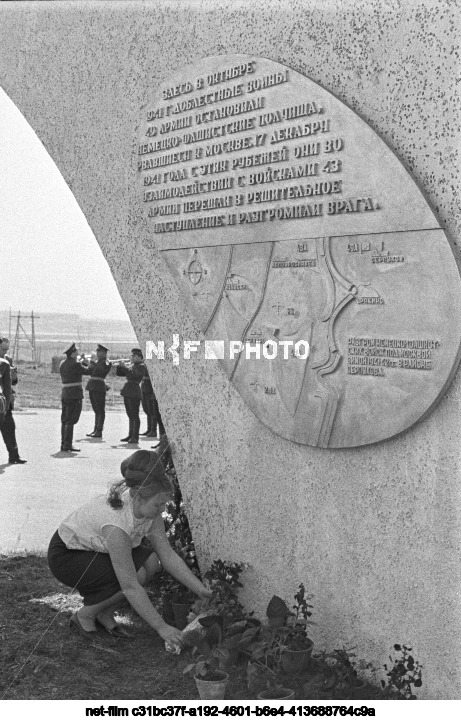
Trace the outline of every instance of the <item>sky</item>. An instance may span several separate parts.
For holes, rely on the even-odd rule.
[[[47,312],[76,313],[83,317],[129,320],[111,273],[97,242],[78,204],[54,163],[28,123],[4,91],[0,89],[0,310]],[[77,243],[80,256],[84,273],[75,273],[75,249]]]

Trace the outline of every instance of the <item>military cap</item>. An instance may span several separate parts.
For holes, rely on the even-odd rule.
[[[66,350],[63,352],[67,355],[70,355],[76,351],[77,351],[77,349],[75,343],[72,343],[70,347]]]
[[[104,346],[100,344],[97,344],[97,351],[102,351],[107,353],[109,349]]]
[[[132,350],[131,348],[131,353],[137,355],[141,355],[139,356],[143,357],[143,354],[141,349],[137,348],[133,348]]]

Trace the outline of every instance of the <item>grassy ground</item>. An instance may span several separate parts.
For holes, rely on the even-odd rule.
[[[44,364],[34,367],[33,363],[23,363],[18,368],[19,384],[15,387],[16,397],[16,406],[18,410],[24,408],[61,408],[61,393],[62,385],[60,373],[51,373],[51,364]],[[107,379],[107,383],[111,388],[106,395],[106,411],[124,409],[123,400],[119,393],[125,381],[124,377],[116,377],[113,369]],[[85,401],[91,410],[87,392],[85,392]],[[83,377],[84,388],[86,384],[86,377]]]
[[[123,616],[121,622],[130,625],[134,632],[133,638],[129,640],[113,639],[102,631],[91,644],[69,629],[69,617],[81,604],[80,596],[60,584],[50,573],[44,558],[33,555],[23,557],[0,557],[0,667],[4,670],[0,676],[0,699],[93,699],[134,700],[199,699],[194,680],[182,674],[182,670],[190,661],[190,654],[175,656],[165,652],[163,641],[137,617]],[[236,677],[230,684],[228,698],[249,698],[244,683]]]
[[[113,639],[102,631],[91,644],[69,628],[69,618],[81,604],[80,596],[60,584],[49,572],[45,558],[35,555],[0,557],[0,677],[0,699],[127,700],[195,700],[199,698],[194,680],[182,674],[183,668],[191,662],[191,651],[184,651],[179,657],[167,653],[159,636],[134,614],[127,613],[118,620],[132,629],[133,637],[129,640]],[[323,688],[323,678],[312,664],[311,669],[298,677],[287,679],[287,684],[296,690],[296,699],[331,699],[331,692]],[[226,700],[251,699],[256,697],[247,690],[244,668],[231,673],[226,695]],[[347,695],[348,699],[375,699],[383,697],[378,689],[366,685]],[[155,592],[151,591],[152,598],[155,602]],[[340,694],[336,699],[345,699]]]

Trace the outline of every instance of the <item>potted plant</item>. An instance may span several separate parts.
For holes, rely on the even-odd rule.
[[[199,616],[218,616],[222,619],[223,631],[232,624],[245,618],[244,610],[238,599],[237,589],[243,586],[238,579],[240,574],[244,568],[244,564],[227,563],[217,559],[211,566],[204,576],[204,582],[212,592],[211,598],[205,600],[195,599],[191,607],[188,622]]]
[[[293,699],[295,696],[295,692],[293,689],[287,688],[277,683],[275,683],[264,690],[258,693],[258,700],[284,700]]]
[[[347,694],[348,697],[353,695],[354,690],[364,685],[364,681],[358,675],[356,661],[355,647],[347,648],[344,647],[340,649],[334,649],[333,653],[324,654],[324,660],[326,661],[330,671],[329,677],[328,688]]]
[[[169,574],[162,570],[158,580],[161,597],[162,611],[162,615],[165,621],[171,625],[176,625],[177,628],[181,630],[187,625],[189,612],[196,596],[181,583]]]
[[[257,699],[287,699],[294,698],[294,690],[281,681],[282,671],[283,648],[275,636],[273,626],[261,626],[258,639],[249,646],[251,657],[247,669],[247,678],[249,690],[258,690]]]
[[[198,620],[205,630],[204,634],[197,634],[196,644],[191,653],[197,658],[184,669],[183,673],[193,675],[201,699],[224,699],[229,674],[223,669],[227,666],[229,652],[221,646],[223,638],[223,618],[218,616],[209,616]]]
[[[194,677],[199,695],[201,700],[224,699],[226,691],[229,676],[227,672],[223,671],[220,667],[220,659],[214,654],[218,651],[216,649],[211,655],[198,661],[187,668],[193,667]]]
[[[238,589],[242,587],[239,577],[244,568],[244,564],[228,563],[219,559],[213,562],[209,570],[203,576],[213,594],[209,601],[196,600],[192,607],[192,611],[189,617],[196,615],[202,630],[187,634],[187,644],[193,646],[192,654],[197,657],[195,662],[184,669],[184,673],[193,674],[202,699],[224,698],[225,686],[229,677],[225,669],[235,661],[236,651],[232,648],[231,637],[238,634],[245,624],[243,607],[238,600]]]
[[[238,621],[245,618],[244,608],[238,599],[238,590],[244,586],[239,579],[242,572],[245,568],[245,564],[233,562],[226,562],[219,559],[212,563],[209,570],[204,574],[204,578],[213,594],[209,605],[214,609],[215,614],[224,617],[229,625],[232,621]]]
[[[307,670],[309,665],[314,642],[307,636],[307,626],[314,623],[309,619],[312,615],[311,595],[306,595],[305,586],[301,583],[294,597],[295,602],[293,606],[294,612],[290,611],[285,603],[281,598],[274,596],[268,605],[266,613],[273,632],[273,645],[280,648],[280,663],[284,672],[291,675]]]
[[[283,673],[290,676],[306,669],[309,663],[313,645],[312,640],[308,638],[306,627],[313,623],[310,619],[312,607],[309,602],[311,596],[306,596],[304,584],[300,584],[295,598],[294,612],[290,611],[285,602],[277,596],[273,596],[266,609],[267,624],[253,624],[246,628],[234,642],[248,658],[247,675],[248,688],[252,691],[259,691],[263,694],[262,698],[292,698],[295,692],[286,688],[286,683],[281,683]]]
[[[227,637],[223,642],[223,647],[229,650],[228,665],[237,664],[240,657],[247,659],[247,682],[249,690],[258,694],[258,698],[269,699],[278,699],[293,698],[294,691],[285,687],[281,680],[282,671],[281,666],[281,658],[283,649],[275,638],[274,629],[268,624],[264,625],[256,619],[249,617],[241,621],[233,624],[228,628]]]
[[[181,584],[179,582],[173,589],[171,599],[171,603],[176,626],[179,630],[183,630],[188,625],[188,619],[191,607],[194,601],[194,594]]]
[[[176,627],[183,629],[187,622],[187,615],[193,600],[193,594],[182,584],[165,571],[161,570],[159,575],[158,582],[157,593],[160,592],[162,613],[164,620],[171,625],[176,625],[178,620],[180,624]],[[172,604],[184,604],[184,610],[180,618],[177,609],[176,615]]]

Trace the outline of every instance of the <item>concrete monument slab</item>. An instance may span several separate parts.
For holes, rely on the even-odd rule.
[[[208,58],[173,75],[156,91],[146,111],[138,151],[138,172],[149,229],[208,339],[225,339],[221,361],[229,377],[256,416],[280,436],[299,443],[332,448],[359,446],[386,439],[407,429],[430,411],[450,382],[460,357],[461,323],[461,284],[453,252],[443,230],[414,182],[397,157],[359,116],[318,84],[279,62],[248,55],[228,55]]]
[[[218,559],[249,563],[240,600],[262,617],[273,593],[289,601],[299,581],[315,596],[314,644],[318,650],[357,646],[357,656],[373,663],[382,678],[394,643],[408,644],[425,671],[418,699],[461,698],[461,647],[459,454],[461,381],[459,371],[434,411],[406,432],[380,443],[340,449],[344,413],[356,424],[361,439],[390,436],[399,428],[407,404],[398,396],[406,390],[408,405],[433,382],[444,386],[437,369],[446,356],[454,359],[459,305],[449,289],[454,273],[445,229],[460,259],[459,98],[455,91],[458,78],[459,13],[453,2],[385,0],[145,0],[141,2],[34,2],[0,2],[0,84],[32,126],[79,202],[113,273],[142,347],[150,340],[203,339],[192,311],[204,330],[220,300],[206,336],[217,339],[245,325],[241,317],[257,306],[242,284],[262,287],[270,243],[283,267],[270,267],[267,290],[278,287],[287,295],[286,308],[305,308],[318,320],[330,291],[337,301],[347,293],[340,276],[359,290],[337,314],[332,335],[342,359],[336,370],[319,377],[339,389],[344,367],[363,367],[354,359],[397,349],[400,361],[415,360],[402,352],[431,351],[434,369],[383,367],[385,376],[346,373],[347,391],[339,404],[326,449],[289,441],[271,431],[287,432],[277,415],[296,416],[295,399],[276,376],[280,397],[249,386],[246,403],[217,363],[202,355],[174,366],[170,354],[148,363],[173,452],[201,569]],[[197,180],[206,182],[235,173],[248,178],[247,186],[143,202],[145,191],[193,184],[190,178],[140,185],[138,178],[158,173],[155,168],[136,169],[140,161],[266,132],[266,146],[242,149],[241,157],[288,148],[289,160],[239,168],[225,172],[203,173]],[[295,198],[255,196],[242,213],[371,196],[381,207],[357,212],[348,204],[337,213],[248,222],[224,226],[154,232],[154,224],[240,212],[238,207],[189,206],[187,213],[148,217],[150,207],[274,190],[342,179],[343,192]],[[246,93],[173,115],[193,117],[194,126],[146,137],[147,128],[160,123],[147,112],[241,83]],[[256,62],[255,72],[163,99],[162,90],[209,74],[204,58],[235,54]],[[274,122],[258,126],[259,116],[310,102],[327,109],[332,131],[270,142],[274,130],[327,120],[327,112]],[[272,182],[249,183],[249,175],[331,159],[342,160],[343,170],[310,177],[272,176]],[[256,128],[194,143],[183,143],[182,134],[247,118],[256,117]],[[195,125],[195,115],[240,102],[264,94],[268,107]],[[343,149],[293,159],[294,148],[316,140],[347,139]],[[388,412],[393,400],[383,392],[392,381],[398,403],[385,428],[380,405],[367,426],[356,398],[366,411],[374,393]],[[248,93],[246,82],[287,70],[289,80]],[[179,135],[183,146],[139,154],[139,145]],[[261,422],[248,406],[252,396],[281,409]],[[439,348],[392,348],[391,341],[440,341]],[[308,364],[288,358],[294,381],[304,364],[313,378],[314,340]],[[228,152],[184,164],[185,168],[234,159]],[[414,410],[416,419],[439,393],[434,387]],[[233,383],[245,382],[246,358],[239,359]],[[271,98],[296,84],[299,92],[276,104]],[[301,258],[319,261],[318,267],[282,265]],[[86,272],[77,255],[70,259],[69,272]],[[443,299],[431,309],[436,280]],[[232,247],[232,277],[226,282],[228,255]],[[375,249],[392,260],[370,261]],[[351,116],[356,134],[339,123]],[[311,95],[305,75],[317,82]],[[279,309],[285,324],[294,316]],[[194,74],[180,70],[194,62]],[[383,303],[358,299],[381,296]],[[320,336],[330,352],[329,335]],[[182,286],[186,304],[179,297],[178,283]],[[225,282],[229,300],[220,295]],[[177,170],[179,162],[160,170]],[[367,348],[360,339],[376,342]],[[452,330],[441,336],[447,322]]]

